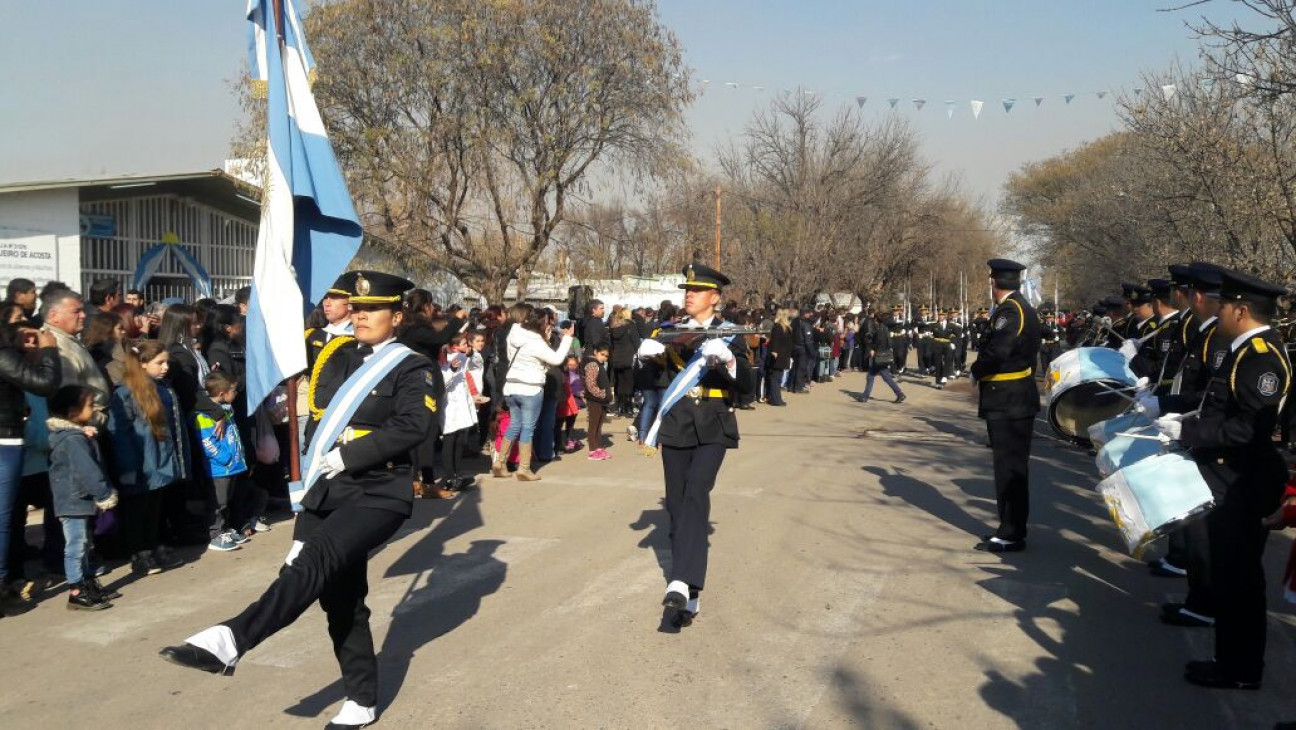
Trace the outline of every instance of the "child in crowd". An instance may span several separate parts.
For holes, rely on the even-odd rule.
[[[242,505],[245,482],[243,477],[248,470],[242,439],[234,417],[233,404],[239,392],[238,383],[234,375],[218,368],[204,377],[204,392],[200,391],[196,400],[194,417],[201,441],[207,470],[212,479],[213,493],[208,495],[208,507],[212,517],[209,527],[209,550],[226,552],[238,549],[249,539],[238,526],[242,524],[232,505]]]
[[[563,453],[575,453],[583,445],[573,437],[573,431],[579,411],[583,404],[583,397],[584,390],[580,372],[580,362],[577,356],[569,355],[564,362],[563,392],[557,407],[555,444],[563,444]]]
[[[189,476],[187,429],[175,393],[165,380],[169,367],[169,354],[164,344],[156,340],[136,340],[127,344],[123,384],[114,391],[110,411],[109,426],[121,495],[118,514],[123,541],[132,556],[132,569],[137,573],[152,575],[180,565],[158,542],[164,495],[167,489]]]
[[[604,448],[601,430],[607,411],[607,406],[611,401],[611,392],[610,383],[606,368],[610,350],[608,344],[601,343],[591,348],[582,365],[582,377],[586,398],[588,423],[587,436],[590,449],[588,456],[589,460],[605,460],[612,457]]]
[[[442,462],[446,475],[443,480],[443,488],[456,491],[465,489],[476,483],[473,477],[462,473],[462,450],[478,421],[478,408],[484,399],[480,392],[484,370],[482,360],[466,335],[454,335],[443,353],[441,368],[446,390],[443,410]]]
[[[121,597],[114,591],[106,591],[99,583],[90,569],[89,558],[93,534],[92,520],[98,510],[112,509],[118,502],[117,493],[107,480],[96,439],[97,430],[89,425],[95,417],[93,389],[84,386],[72,385],[60,388],[48,401],[49,407],[50,483],[56,515],[61,522],[65,539],[64,566],[70,593],[67,606],[73,610],[100,610],[112,607],[109,599]]]
[[[482,364],[482,373],[477,385],[481,396],[477,406],[477,421],[478,425],[474,440],[467,444],[473,452],[481,452],[487,441],[489,426],[493,419],[491,399],[487,394],[489,387],[486,382],[486,378],[489,368],[486,336],[481,330],[467,334],[472,351]]]

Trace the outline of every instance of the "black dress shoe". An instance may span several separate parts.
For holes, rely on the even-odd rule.
[[[677,629],[691,626],[694,619],[698,614],[685,609],[677,611],[672,619],[672,626]]]
[[[1180,606],[1173,611],[1163,610],[1161,621],[1169,625],[1192,628],[1210,628],[1214,626],[1214,618],[1199,615],[1185,610]]]
[[[906,396],[902,393],[897,396],[894,402],[897,404],[902,403],[906,400]]]
[[[1187,570],[1162,559],[1148,564],[1149,571],[1153,576],[1175,578],[1186,577]]]
[[[996,553],[1020,552],[1025,550],[1026,546],[1025,540],[1007,541],[1001,541],[994,539],[985,539],[974,546],[975,550]]]
[[[224,676],[231,676],[237,668],[233,665],[227,665],[212,653],[204,649],[188,644],[166,647],[159,652],[160,656],[169,662],[182,666]]]
[[[370,723],[357,724],[343,724],[330,722],[325,725],[325,730],[355,730],[369,726]]]
[[[1253,681],[1245,680],[1230,676],[1224,672],[1217,662],[1195,661],[1187,663],[1184,676],[1185,680],[1194,685],[1215,689],[1257,690],[1261,688],[1261,682],[1257,679]]]

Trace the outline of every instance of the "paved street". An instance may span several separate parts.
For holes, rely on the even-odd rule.
[[[1271,623],[1267,684],[1259,693],[1225,693],[1192,688],[1179,677],[1185,660],[1210,657],[1211,633],[1166,627],[1156,621],[1157,604],[1184,591],[1183,581],[1150,578],[1141,564],[1124,555],[1097,495],[1090,457],[1045,436],[1037,439],[1032,469],[1034,511],[1030,551],[1001,558],[970,550],[995,511],[983,428],[967,395],[905,381],[909,402],[893,406],[888,393],[864,406],[848,396],[863,390],[864,375],[850,374],[776,408],[741,414],[742,449],[729,455],[714,495],[711,571],[698,622],[678,634],[659,632],[666,546],[658,460],[641,456],[623,439],[624,419],[613,420],[613,460],[594,464],[580,455],[546,467],[538,484],[494,480],[455,502],[420,502],[408,526],[372,560],[370,601],[382,675],[384,728],[1256,728],[1296,716],[1296,617],[1276,586],[1291,540],[1283,535],[1270,541]],[[135,582],[119,567],[109,578],[126,596],[99,615],[68,612],[61,592],[26,616],[0,620],[4,662],[0,715],[4,727],[211,728],[323,727],[343,698],[322,615],[317,609],[246,657],[232,679],[184,671],[157,658],[158,648],[239,611],[271,581],[291,539],[285,523],[236,553],[207,555],[173,572]]]

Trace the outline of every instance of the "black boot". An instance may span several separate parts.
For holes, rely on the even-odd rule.
[[[111,608],[112,604],[98,593],[92,586],[89,581],[84,581],[71,587],[75,593],[70,593],[67,606],[69,610],[81,610],[96,611]]]

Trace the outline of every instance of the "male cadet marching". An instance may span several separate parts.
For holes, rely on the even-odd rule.
[[[977,310],[976,315],[971,324],[973,332],[972,339],[972,349],[979,351],[983,339],[989,328],[989,308],[982,307]]]
[[[680,362],[688,363],[698,351],[706,364],[700,379],[689,391],[671,403],[672,384],[650,434],[655,432],[661,448],[672,551],[671,568],[663,605],[675,611],[675,626],[688,626],[700,610],[700,593],[704,587],[708,564],[710,518],[710,495],[727,451],[738,447],[739,433],[734,408],[737,397],[752,393],[756,386],[748,349],[743,337],[734,337],[731,344],[720,338],[707,339],[686,347],[679,360],[668,358],[678,373]],[[720,327],[723,322],[716,312],[729,279],[717,270],[696,263],[684,268],[684,308],[690,318],[680,328]],[[644,340],[637,355],[645,360],[664,354],[666,346],[655,340]]]
[[[319,305],[327,323],[323,328],[313,328],[306,330],[308,372],[312,369],[319,354],[328,343],[337,337],[351,337],[355,334],[350,318],[350,295],[345,288],[354,277],[354,272],[342,274],[327,291]]]
[[[1189,282],[1186,302],[1193,315],[1193,323],[1180,369],[1175,378],[1175,389],[1168,395],[1145,394],[1139,397],[1138,408],[1152,418],[1171,413],[1186,413],[1198,410],[1211,379],[1217,375],[1231,349],[1231,339],[1217,333],[1221,279],[1219,266],[1198,262],[1188,267],[1170,267],[1179,270],[1176,279]],[[1185,601],[1162,604],[1161,620],[1169,624],[1188,627],[1209,627],[1214,625],[1214,596],[1210,583],[1209,538],[1205,520],[1194,520],[1169,535],[1167,555],[1148,564],[1151,574],[1161,577],[1187,577],[1189,589]]]
[[[942,390],[953,373],[954,361],[957,347],[956,340],[959,333],[957,325],[949,321],[949,309],[937,311],[937,320],[931,327],[931,350],[934,363],[934,375],[935,387]]]
[[[293,545],[279,574],[262,596],[237,616],[191,636],[182,644],[163,648],[160,656],[178,665],[230,676],[243,655],[294,621],[317,600],[325,612],[347,697],[328,729],[359,728],[375,722],[378,699],[377,667],[365,598],[368,590],[366,570],[369,553],[386,542],[411,514],[413,473],[410,452],[424,439],[437,415],[431,362],[395,341],[402,314],[402,297],[414,284],[402,278],[370,270],[350,273],[355,340],[339,347],[322,369],[316,401],[327,408],[321,421],[312,423],[312,438],[326,439],[313,462],[305,464],[305,495],[295,494],[302,510],[295,519]]]
[[[1215,617],[1214,660],[1187,662],[1184,677],[1189,682],[1204,687],[1230,689],[1259,689],[1263,675],[1267,617],[1263,553],[1269,530],[1262,521],[1280,506],[1289,469],[1272,438],[1291,385],[1291,368],[1278,333],[1270,327],[1283,289],[1242,273],[1225,270],[1222,275],[1217,335],[1230,340],[1230,350],[1217,376],[1211,380],[1197,415],[1168,414],[1153,422],[1160,434],[1187,447],[1214,496],[1216,505],[1206,516]]]
[[[1039,409],[1039,392],[1034,376],[1040,345],[1039,321],[1033,308],[1020,292],[1022,264],[1004,259],[993,259],[988,262],[996,305],[991,315],[991,325],[970,375],[979,386],[980,402],[978,415],[986,421],[993,454],[993,465],[999,521],[998,529],[975,546],[977,550],[999,553],[1025,550],[1029,510],[1029,460],[1035,416]]]
[[[893,305],[892,314],[889,324],[890,332],[890,340],[893,356],[892,371],[898,375],[905,371],[909,349],[909,324],[904,317],[902,305]]]

